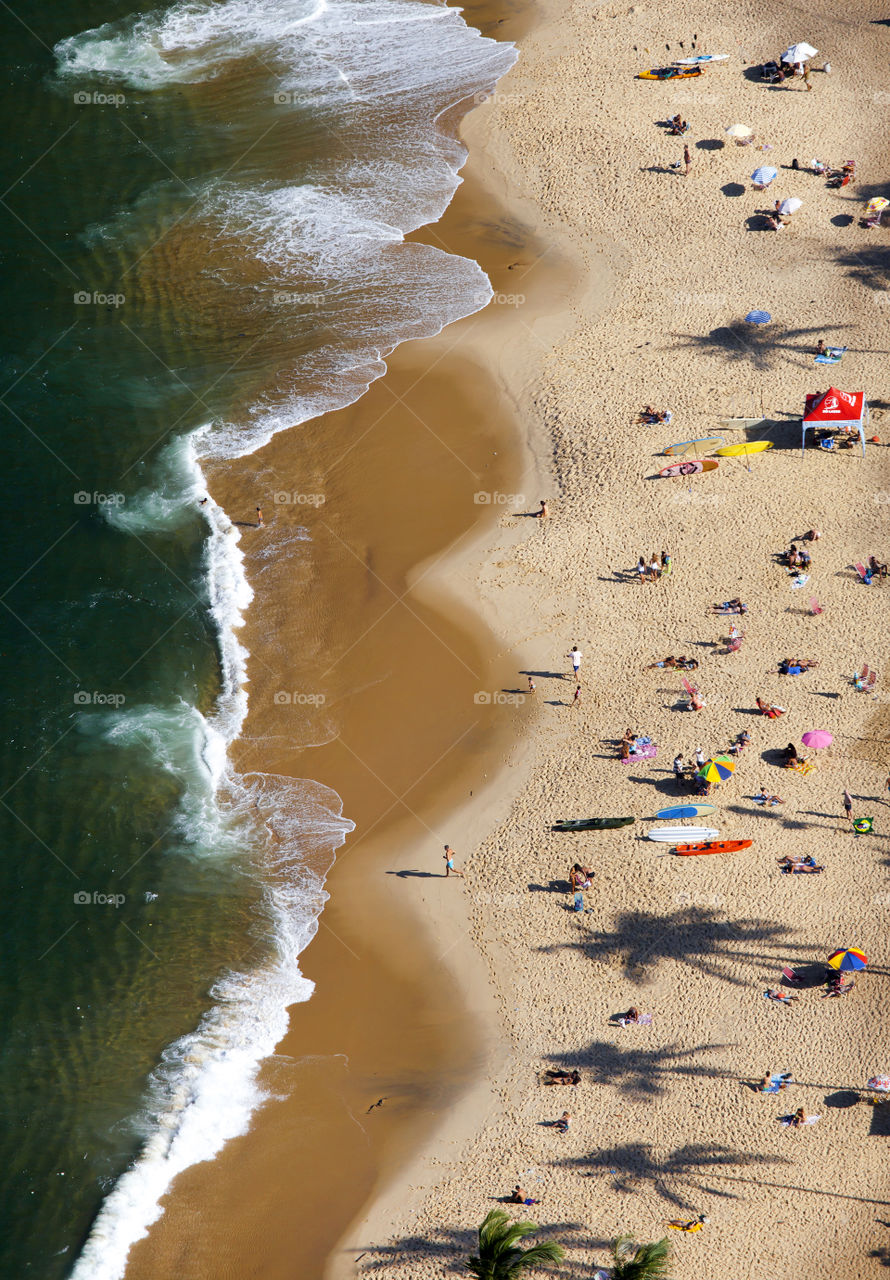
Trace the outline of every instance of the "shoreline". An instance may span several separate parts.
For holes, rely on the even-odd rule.
[[[438,1123],[440,1112],[469,1091],[467,1074],[486,1075],[485,1060],[496,1049],[491,1029],[492,1006],[484,973],[467,937],[465,905],[454,899],[446,903],[402,892],[398,905],[384,900],[393,897],[389,881],[383,892],[368,879],[384,865],[392,871],[392,856],[379,846],[403,839],[387,814],[389,806],[364,789],[365,801],[358,801],[349,793],[358,785],[355,761],[337,757],[337,740],[294,753],[283,747],[280,716],[270,713],[268,691],[276,684],[268,651],[256,636],[258,629],[266,639],[279,636],[284,619],[282,608],[294,595],[255,580],[257,565],[247,538],[242,542],[247,572],[256,596],[244,633],[250,655],[250,695],[248,717],[241,739],[234,745],[233,758],[239,770],[294,774],[298,757],[303,773],[333,787],[344,801],[344,816],[360,818],[360,828],[341,850],[326,884],[329,899],[320,918],[318,935],[303,954],[302,970],[319,988],[307,1003],[291,1007],[291,1030],[259,1078],[273,1098],[255,1114],[249,1133],[229,1143],[210,1165],[196,1166],[180,1175],[165,1202],[165,1212],[144,1239],[133,1248],[127,1270],[128,1278],[157,1274],[159,1270],[182,1269],[187,1260],[193,1274],[205,1274],[218,1264],[217,1249],[224,1244],[229,1266],[234,1252],[245,1268],[261,1266],[264,1277],[289,1274],[297,1238],[307,1270],[314,1271],[314,1246],[307,1238],[311,1218],[313,1231],[331,1208],[318,1199],[320,1133],[310,1141],[317,1151],[313,1165],[293,1173],[294,1149],[302,1151],[299,1136],[309,1106],[324,1113],[325,1082],[314,1079],[293,1085],[293,1067],[306,1057],[308,1044],[319,1038],[327,1044],[337,1038],[336,1023],[344,1018],[344,991],[332,1002],[331,981],[348,983],[351,960],[336,957],[337,948],[356,955],[391,988],[388,1001],[397,996],[415,1009],[423,1007],[422,980],[410,974],[421,954],[446,964],[452,991],[427,1001],[431,1028],[421,1040],[424,1053],[435,1052],[435,1067],[422,1069],[414,1083],[406,1061],[399,1064],[408,1074],[397,1082],[409,1102],[390,1122],[377,1124],[367,1167],[353,1172],[359,1184],[370,1175],[375,1183],[389,1179]],[[251,509],[246,475],[259,467],[270,488],[283,488],[285,475],[321,474],[326,452],[319,426],[336,435],[339,424],[348,425],[360,442],[364,435],[363,419],[373,418],[392,386],[416,363],[440,365],[445,374],[457,368],[482,425],[485,406],[505,418],[508,412],[502,389],[493,384],[481,395],[488,380],[478,356],[478,312],[433,338],[401,344],[387,360],[388,372],[358,402],[299,429],[300,439],[278,436],[258,454],[242,462],[208,467],[208,486],[214,497],[233,519]],[[456,537],[441,530],[441,515],[435,520],[435,533],[449,550],[414,563],[405,581],[410,595],[439,631],[447,614],[449,628],[459,628],[448,645],[491,649],[490,633],[479,613],[472,580],[479,563],[490,558],[493,548],[505,543],[500,521],[486,519],[480,526],[475,510],[469,531]],[[464,761],[445,784],[434,759],[430,788],[442,794],[410,804],[421,824],[443,825],[451,842],[463,848],[463,833],[475,820],[469,814],[484,805],[487,812],[501,803],[502,781],[478,784],[478,776],[507,770],[500,762],[503,753],[512,756],[510,764],[516,766],[512,729],[505,728],[501,708],[485,713],[492,723],[472,737],[471,765]],[[504,424],[491,439],[499,445],[489,462],[473,461],[479,478],[493,477],[495,491],[518,488],[509,478],[518,472],[514,442],[504,448],[510,430]],[[448,250],[477,258],[472,246],[481,226],[487,226],[491,211],[462,200],[470,227],[457,233]],[[338,1149],[348,1150],[350,1138],[339,1121],[333,1120],[323,1128],[325,1170],[336,1161]],[[338,1085],[350,1124],[358,1124],[357,1080]],[[373,828],[380,824],[362,853],[363,868],[342,871],[362,833],[361,826]],[[505,667],[502,653],[482,662],[497,678],[487,680],[487,687],[496,688]],[[362,1064],[355,1033],[347,1074],[360,1076]],[[383,940],[395,925],[408,939],[395,950]],[[390,586],[389,568],[375,559],[373,576]],[[426,230],[439,245],[441,222],[410,237],[422,239]],[[435,937],[448,936],[446,955],[437,957]],[[310,536],[321,542],[305,512],[296,512],[297,522],[310,524]],[[338,687],[335,704],[351,696],[347,681]],[[399,854],[399,862],[417,862],[413,847]],[[369,1000],[379,998],[363,975],[363,994]],[[256,1203],[256,1181],[266,1187],[261,1210]],[[342,483],[355,494],[356,475],[346,475]],[[508,537],[522,536],[523,520],[511,520],[515,532]],[[361,516],[351,512],[352,528],[361,533]],[[510,229],[508,249],[516,250],[516,227]],[[303,1226],[288,1248],[294,1220]],[[334,505],[328,502],[314,514],[326,517]],[[385,918],[372,921],[369,900]],[[287,1233],[273,1241],[285,1218],[289,1224]],[[362,1201],[375,1194],[373,1184],[360,1194]],[[462,936],[466,945],[450,945],[453,938]],[[466,784],[471,784],[472,803],[466,801]],[[194,1230],[198,1214],[203,1224],[200,1234]],[[379,935],[369,944],[369,926]],[[338,1052],[325,1046],[321,1058]],[[333,538],[341,540],[342,529],[333,529]],[[291,679],[299,688],[302,671]],[[410,654],[401,654],[401,662],[410,664]],[[349,580],[349,570],[341,581],[341,591]],[[291,1133],[290,1145],[281,1138],[284,1132]],[[425,839],[422,857],[431,856]],[[343,783],[343,768],[353,781]],[[282,1098],[292,1092],[291,1107]],[[386,1009],[386,1016],[391,1022],[395,1011]],[[403,838],[416,840],[416,830]],[[330,619],[322,619],[321,635]],[[323,1253],[330,1252],[332,1234]],[[386,1071],[387,1054],[381,1056]],[[459,355],[464,348],[471,358]]]

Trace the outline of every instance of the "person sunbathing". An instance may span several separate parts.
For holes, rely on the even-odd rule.
[[[786,709],[781,707],[776,704],[770,704],[758,697],[755,701],[757,706],[761,713],[769,718],[777,718],[785,713]]]
[[[872,570],[873,576],[876,575],[882,579],[886,578],[888,574],[888,568],[887,564],[878,562],[875,556],[871,555],[868,561],[869,568]]]
[[[770,988],[765,992],[765,996],[771,1000],[786,1005],[798,999],[798,995],[774,988]]]
[[[550,1126],[555,1128],[561,1133],[566,1133],[570,1127],[571,1121],[570,1113],[564,1111],[558,1120],[547,1122]]]
[[[555,1069],[550,1069],[545,1072],[544,1084],[554,1086],[576,1086],[580,1083],[581,1079],[580,1073],[576,1070],[570,1071]]]
[[[769,793],[765,787],[761,787],[760,793],[753,797],[754,801],[765,806],[772,806],[784,803],[783,798],[774,793]]]
[[[670,656],[660,661],[649,665],[646,669],[665,668],[677,668],[687,670],[694,670],[698,668],[699,664],[698,660],[684,655],[678,657]]]
[[[711,607],[713,612],[719,614],[727,614],[736,613],[743,614],[747,613],[747,606],[740,599],[736,598],[719,604],[715,604]]]
[[[529,1206],[536,1205],[541,1202],[528,1196],[527,1192],[522,1187],[517,1185],[505,1202]]]
[[[777,674],[788,675],[796,675],[815,668],[819,665],[817,660],[805,659],[795,659],[786,657],[782,659],[777,670]]]

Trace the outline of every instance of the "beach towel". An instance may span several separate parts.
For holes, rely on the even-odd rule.
[[[792,1078],[790,1073],[772,1073],[770,1083],[762,1092],[773,1094],[779,1092],[783,1084],[786,1085],[792,1083]]]
[[[811,762],[800,760],[792,763],[789,767],[800,774],[805,776],[814,771],[816,766]]]
[[[579,892],[575,892],[573,902],[573,911],[577,913],[584,911],[583,893]]]
[[[651,759],[656,757],[657,753],[657,744],[650,744],[639,748],[631,752],[626,759],[622,759],[621,763],[627,764],[642,759]]]
[[[791,581],[791,589],[799,589],[805,586],[809,579],[810,575],[805,573],[800,573]]]
[[[624,1027],[638,1025],[651,1025],[653,1018],[652,1014],[643,1014],[635,1021],[629,1020],[625,1018],[621,1018],[617,1020],[618,1024]]]
[[[819,364],[836,364],[840,362],[847,349],[846,347],[830,347],[826,349],[824,354],[816,355],[814,359],[814,363]]]
[[[871,833],[873,828],[873,817],[864,817],[853,820],[853,829],[856,835]]]
[[[814,1126],[819,1120],[821,1115],[807,1115],[803,1121],[803,1126]],[[786,1127],[791,1127],[794,1120],[794,1116],[779,1117],[781,1124]]]

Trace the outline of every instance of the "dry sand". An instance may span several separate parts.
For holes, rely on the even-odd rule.
[[[566,1275],[589,1275],[619,1231],[657,1239],[669,1218],[709,1214],[704,1233],[674,1236],[678,1277],[769,1276],[772,1280],[879,1275],[888,1258],[884,1113],[855,1100],[868,1075],[887,1068],[886,997],[888,707],[883,675],[874,698],[854,691],[849,677],[864,662],[883,665],[887,588],[860,586],[850,566],[871,553],[888,559],[887,232],[858,228],[863,199],[886,192],[886,67],[890,30],[876,4],[819,10],[691,2],[661,16],[640,6],[552,6],[522,43],[523,59],[466,127],[476,169],[538,235],[578,261],[572,322],[555,342],[537,308],[517,306],[500,370],[541,456],[553,455],[553,517],[480,569],[480,584],[505,653],[521,653],[537,675],[539,712],[529,731],[533,768],[509,815],[470,857],[466,886],[474,941],[488,959],[510,1050],[491,1070],[488,1119],[467,1145],[447,1133],[344,1242],[345,1272],[414,1278],[460,1271],[478,1221],[519,1180],[542,1204],[532,1215],[569,1248]],[[647,828],[573,836],[548,831],[560,817],[633,813],[641,820],[673,800],[672,756],[724,749],[743,728],[753,736],[734,777],[713,796],[722,838],[753,838],[750,851],[686,860],[639,838]],[[719,416],[763,412],[770,420],[771,452],[689,481],[653,479],[665,445],[716,432]],[[798,449],[803,394],[833,384],[867,391],[883,446],[834,456]],[[820,961],[839,945],[860,945],[873,961],[851,995],[835,1001],[806,990],[790,1011],[762,998],[785,964]],[[813,90],[761,86],[745,68],[799,38],[814,42],[834,74],[813,73]],[[689,52],[695,33],[698,51],[730,53],[729,61],[684,86],[637,81],[635,72]],[[828,728],[836,740],[807,777],[777,769],[773,752],[811,728]],[[644,666],[675,652],[695,653],[707,707],[697,715],[682,710],[679,676]],[[812,526],[821,530],[808,588],[796,592],[773,554]],[[715,646],[728,624],[707,614],[709,603],[739,595],[750,605],[741,652],[722,657]],[[839,192],[789,164],[856,157],[860,182]],[[615,742],[629,724],[660,743],[657,760],[627,767],[615,759]],[[675,558],[672,578],[642,587],[626,576],[640,554],[665,549]],[[583,917],[568,912],[567,871],[576,858],[597,868]],[[754,214],[789,194],[805,202],[783,233],[760,230]],[[670,172],[684,145],[657,124],[679,111],[690,121],[691,175]],[[585,1079],[578,1091],[542,1089],[539,1072],[552,1064],[579,1066]],[[569,711],[566,651],[577,640],[584,654],[582,708]],[[855,796],[855,813],[875,814],[877,834],[856,840],[842,820],[842,789]],[[777,857],[810,852],[827,868],[821,876],[780,876]],[[757,1095],[749,1086],[769,1070],[789,1070],[798,1083],[776,1098]],[[768,674],[787,653],[818,658],[818,670],[795,679]],[[813,366],[816,338],[851,348],[838,368]],[[670,429],[632,425],[645,402],[674,410]],[[621,1029],[608,1019],[631,1004],[653,1013],[652,1026]],[[722,146],[725,127],[739,120],[755,127],[755,146]],[[748,175],[761,162],[780,168],[768,197],[753,192]],[[787,1131],[777,1119],[801,1106],[822,1118],[813,1129]],[[777,722],[753,714],[757,694],[789,708]],[[763,332],[736,327],[754,306],[776,318]],[[749,799],[765,783],[786,804],[764,811]],[[514,270],[509,292],[518,296],[545,266]],[[568,1106],[575,1119],[567,1136],[542,1125]]]

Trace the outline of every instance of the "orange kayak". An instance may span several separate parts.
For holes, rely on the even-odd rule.
[[[676,854],[683,856],[737,851],[750,847],[754,841],[748,840],[733,840],[729,841],[709,841],[698,843],[676,845]]]

